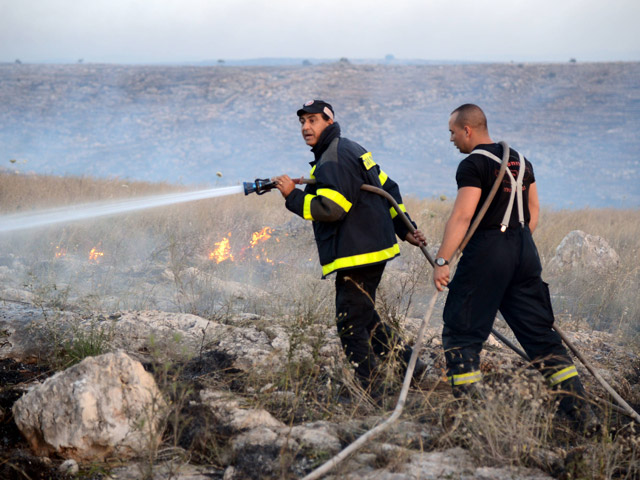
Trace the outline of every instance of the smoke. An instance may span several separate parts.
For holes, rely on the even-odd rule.
[[[213,197],[200,191],[200,200],[185,201],[184,193],[144,198],[145,208],[130,209],[143,206],[140,202],[107,203],[109,214],[70,222],[55,217],[58,222],[30,229],[16,229],[0,234],[0,299],[26,302],[39,306],[80,311],[158,310],[194,313],[212,319],[221,312],[238,311],[250,312],[272,307],[276,298],[287,298],[308,283],[321,282],[311,230],[302,219],[293,219],[276,193],[260,197],[234,195]],[[228,256],[217,258],[213,254],[224,240],[228,248]],[[84,213],[90,210],[88,206],[76,210]],[[230,189],[216,189],[225,193]]]

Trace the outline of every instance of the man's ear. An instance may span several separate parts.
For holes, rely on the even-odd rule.
[[[470,126],[464,126],[464,129],[466,137],[470,137],[472,131]]]

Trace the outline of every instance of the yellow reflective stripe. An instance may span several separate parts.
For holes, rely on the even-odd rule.
[[[548,382],[551,387],[555,386],[562,382],[578,375],[576,367],[572,365],[572,366],[563,369],[559,371],[548,377]]]
[[[304,198],[303,211],[303,218],[306,220],[314,220],[311,214],[310,207],[310,206],[312,199],[316,197],[316,195],[306,194]]]
[[[310,173],[309,174],[311,179],[315,179],[314,173],[317,165],[314,165],[310,171]]]
[[[368,170],[372,168],[372,167],[376,165],[377,164],[373,161],[371,152],[367,152],[360,157],[362,160],[366,170]]]
[[[447,381],[453,386],[457,386],[462,385],[476,383],[482,379],[482,375],[480,371],[475,371],[463,374],[458,374],[447,377]]]
[[[333,201],[345,210],[345,212],[348,212],[352,206],[352,203],[350,202],[341,194],[338,191],[326,188],[322,188],[317,190],[317,195],[321,195],[328,198]]]
[[[390,211],[391,217],[392,219],[396,217],[398,214],[393,206],[392,208],[391,206]],[[403,213],[407,213],[406,206],[405,208],[404,204],[399,204],[398,206]]]
[[[355,267],[379,262],[392,259],[400,253],[399,245],[396,242],[393,246],[380,251],[339,258],[328,264],[322,266],[323,276],[325,276],[338,269]]]
[[[384,185],[388,178],[388,175],[384,172],[381,169],[379,175],[380,184],[383,185]]]

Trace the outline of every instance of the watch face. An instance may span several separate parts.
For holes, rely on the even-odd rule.
[[[437,258],[436,260],[436,264],[439,266],[444,266],[445,264],[445,260],[442,258]]]

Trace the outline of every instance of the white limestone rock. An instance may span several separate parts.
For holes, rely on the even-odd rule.
[[[577,268],[594,270],[599,273],[609,271],[617,267],[620,263],[620,259],[616,251],[602,237],[588,234],[580,230],[574,230],[565,236],[557,248],[554,257],[552,257],[547,266],[546,272],[550,274],[557,274],[572,270]]]
[[[13,405],[13,412],[16,424],[37,455],[49,455],[54,453],[62,457],[82,461],[100,460],[114,454],[122,458],[134,457],[147,451],[160,441],[159,425],[164,413],[165,403],[152,376],[137,362],[123,352],[117,352],[94,357],[88,357],[78,364],[53,376],[30,390]]]
[[[249,430],[261,427],[284,428],[285,426],[282,422],[274,418],[270,413],[263,409],[254,409],[245,407],[241,399],[230,393],[210,390],[201,390],[200,397],[202,403],[209,407],[216,418],[224,427],[237,432]]]

